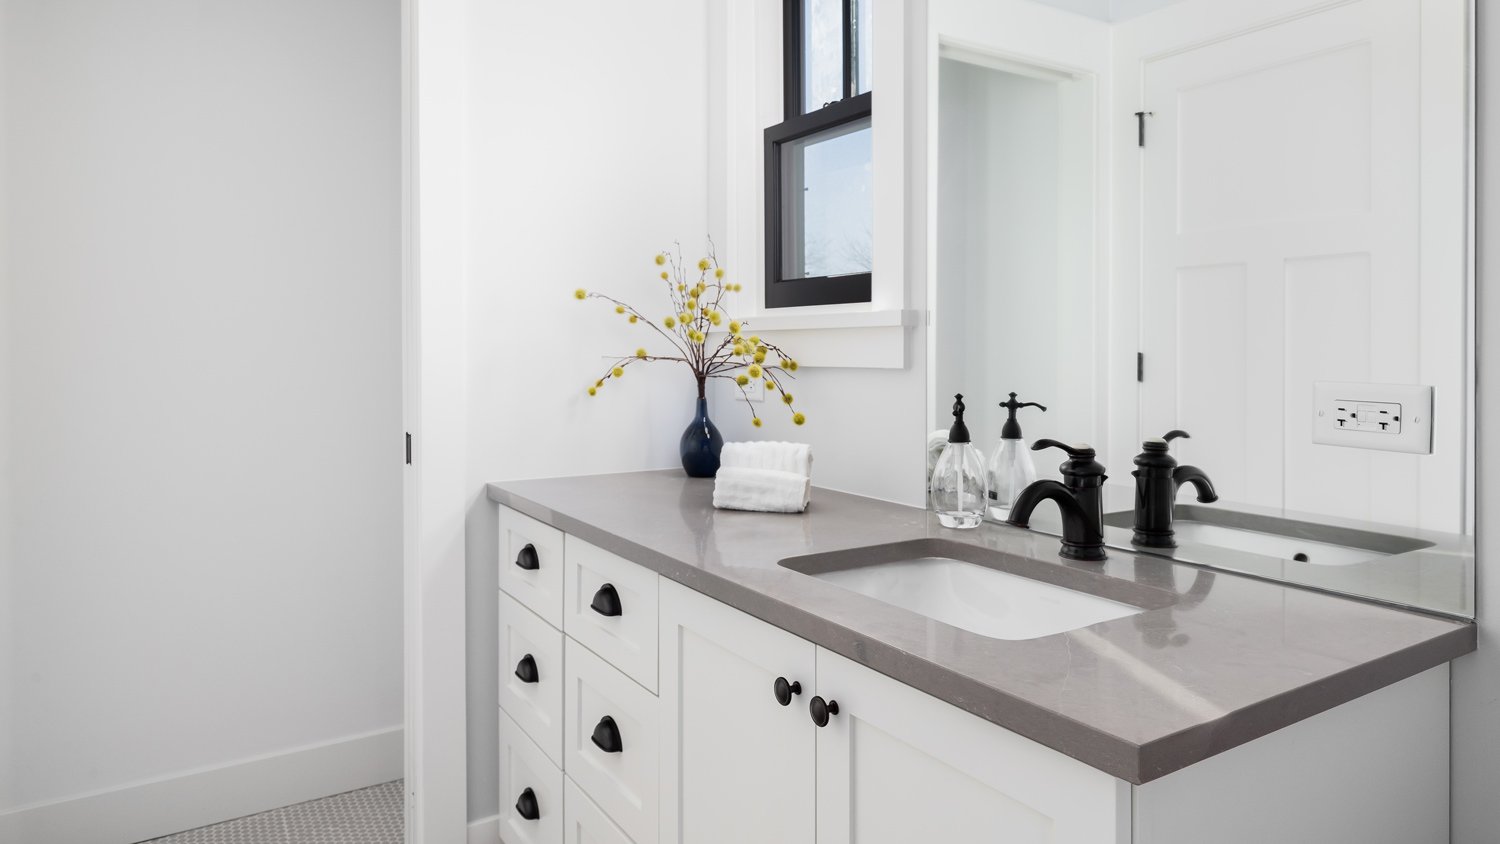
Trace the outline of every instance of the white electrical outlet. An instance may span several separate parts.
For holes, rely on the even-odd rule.
[[[742,388],[738,388],[744,391],[743,399],[754,402],[763,402],[765,398],[765,388],[762,379],[750,379],[749,383]]]
[[[1315,395],[1313,441],[1321,444],[1429,455],[1432,450],[1432,427],[1433,391],[1430,386],[1369,384],[1338,382],[1314,382]]]

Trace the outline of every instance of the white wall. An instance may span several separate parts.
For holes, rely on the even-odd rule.
[[[1500,779],[1500,628],[1500,564],[1495,561],[1500,542],[1500,455],[1500,426],[1492,422],[1478,425],[1478,545],[1477,600],[1479,650],[1453,663],[1453,825],[1453,844],[1489,844],[1500,829],[1500,801],[1496,800],[1496,784]],[[1500,151],[1500,62],[1493,51],[1500,49],[1500,15],[1480,3],[1477,32],[1477,114],[1478,192],[1476,233],[1479,420],[1492,419],[1500,412],[1500,342],[1490,338],[1500,337]]]
[[[651,313],[668,313],[653,256],[680,238],[685,255],[697,260],[709,232],[706,215],[707,25],[702,0],[654,0],[630,3],[590,0],[584,3],[476,3],[471,9],[469,129],[470,209],[468,254],[470,505],[467,530],[469,646],[469,815],[476,820],[498,812],[496,743],[498,656],[495,507],[483,497],[486,481],[680,466],[676,443],[692,415],[695,386],[685,367],[669,363],[637,368],[590,399],[584,390],[605,370],[605,354],[662,348],[643,325],[629,325],[602,302],[574,300],[575,287],[608,292]]]
[[[393,731],[393,750],[364,776],[399,774],[401,707],[399,4],[394,0],[141,0],[133,3],[3,0],[3,42],[7,308],[8,412],[13,529],[3,576],[9,577],[6,640],[15,662],[0,673],[17,683],[2,713],[13,745],[0,753],[0,811],[112,789],[381,731]]]

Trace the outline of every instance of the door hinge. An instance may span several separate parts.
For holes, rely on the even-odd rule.
[[[1146,111],[1139,111],[1134,113],[1138,123],[1138,146],[1143,148],[1146,144],[1146,118],[1152,116],[1154,112]]]
[[[1136,358],[1136,376],[1138,383],[1143,382],[1144,380],[1144,355],[1142,352],[1138,352]]]
[[[412,455],[413,443],[412,436],[409,432],[405,432],[405,462],[408,466],[412,464]]]

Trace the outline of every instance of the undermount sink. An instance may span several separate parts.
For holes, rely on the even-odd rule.
[[[1176,509],[1173,529],[1177,542],[1214,546],[1288,560],[1326,566],[1348,566],[1428,547],[1433,543],[1407,537],[1278,518],[1271,516],[1180,504]],[[1133,524],[1133,512],[1124,511],[1105,515],[1105,524],[1128,529]]]
[[[1144,607],[1122,602],[993,567],[996,560],[971,561],[988,556],[1012,563],[1022,560],[982,548],[937,540],[930,540],[784,560],[782,565],[871,598],[980,635],[998,639],[1019,640],[1043,637],[1141,613]],[[1128,595],[1149,605],[1160,603],[1153,595]],[[1119,588],[1128,593],[1135,584],[1121,583]],[[970,559],[958,559],[943,552],[957,553]]]

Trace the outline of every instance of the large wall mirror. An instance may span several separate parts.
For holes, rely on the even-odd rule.
[[[1471,216],[1471,8],[1466,0],[932,0],[930,7],[929,195],[931,226],[930,430],[946,430],[954,394],[964,393],[970,430],[988,458],[999,446],[1009,393],[1047,407],[1019,412],[1024,438],[1092,443],[1110,473],[1105,496],[1106,542],[1119,553],[1147,553],[1461,617],[1473,616],[1473,366]],[[1170,454],[1210,478],[1218,500],[1199,504],[1191,486],[1182,488],[1175,511],[1175,549],[1134,545],[1135,459],[1145,440],[1173,432]],[[1032,452],[1039,478],[1057,478],[1061,452]],[[1044,504],[1031,526],[1055,531],[1056,509]],[[996,500],[992,515],[1003,518],[1008,501]]]

